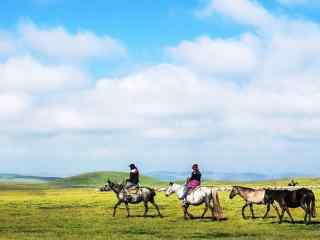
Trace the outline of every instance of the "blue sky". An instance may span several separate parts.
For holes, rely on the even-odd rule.
[[[130,162],[134,161],[145,171],[168,170],[186,171],[194,161],[208,171],[267,172],[298,172],[304,174],[316,174],[320,166],[319,158],[320,108],[315,104],[319,101],[320,47],[319,2],[314,0],[206,0],[116,1],[6,0],[1,4],[0,17],[0,150],[3,163],[0,172],[65,176],[82,172],[100,170],[125,170]]]

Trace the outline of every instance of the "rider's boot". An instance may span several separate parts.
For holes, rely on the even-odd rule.
[[[188,201],[187,203],[187,199],[188,189],[186,188],[185,187],[182,198],[182,203],[183,205],[187,205]]]

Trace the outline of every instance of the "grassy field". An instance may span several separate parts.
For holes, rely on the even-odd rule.
[[[146,218],[141,217],[143,210],[143,205],[131,205],[132,218],[127,219],[124,207],[120,207],[115,218],[111,217],[112,209],[116,199],[112,192],[104,193],[97,192],[93,189],[71,188],[56,188],[43,185],[15,184],[0,184],[0,239],[271,239],[320,239],[320,217],[314,219],[314,224],[306,226],[299,222],[294,225],[286,222],[281,225],[276,223],[275,212],[271,211],[271,217],[267,219],[243,220],[240,215],[240,211],[243,204],[239,197],[229,201],[227,193],[221,193],[221,200],[226,218],[223,222],[213,222],[209,219],[198,219],[185,221],[182,217],[182,213],[179,202],[174,195],[168,198],[162,193],[157,193],[156,199],[164,216],[163,220],[154,216],[156,211],[150,206],[150,217]],[[292,210],[295,220],[302,221],[303,217],[301,210]],[[198,216],[202,210],[202,207],[192,207],[191,212]],[[258,216],[263,216],[265,207],[255,207]],[[320,192],[316,192],[318,200],[320,196]],[[320,208],[319,202],[316,208]]]

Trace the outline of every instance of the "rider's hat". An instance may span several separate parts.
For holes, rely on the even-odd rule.
[[[132,169],[136,168],[135,164],[131,163],[129,166],[131,170]]]
[[[198,164],[193,164],[192,167],[193,170],[198,170]]]

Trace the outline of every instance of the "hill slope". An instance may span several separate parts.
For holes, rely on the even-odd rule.
[[[54,182],[55,184],[59,184],[67,186],[87,185],[92,186],[101,186],[109,179],[115,182],[121,182],[125,179],[128,178],[128,173],[121,172],[101,171],[99,172],[94,172],[86,173],[74,176],[61,179]],[[158,183],[160,182],[156,179],[151,177],[144,176],[140,176],[140,184],[143,185],[153,185]]]
[[[56,181],[57,180],[61,178],[53,177],[46,177],[32,176],[16,174],[0,174],[0,182],[12,182],[31,183],[44,183],[52,181]]]

